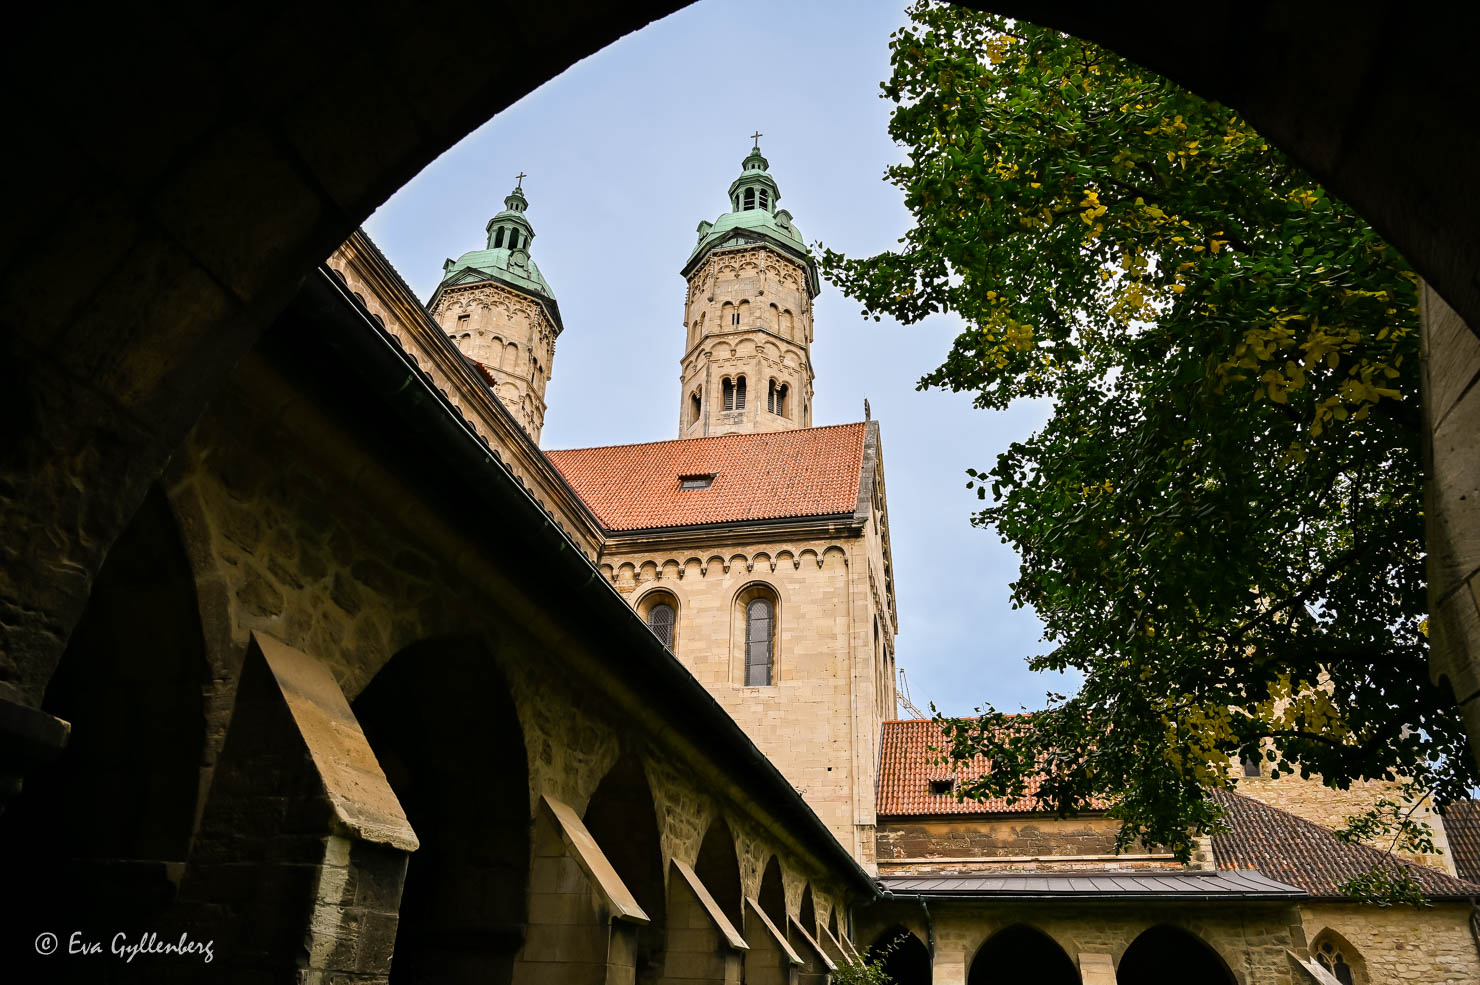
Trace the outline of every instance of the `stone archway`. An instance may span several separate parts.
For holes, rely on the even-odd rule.
[[[878,934],[869,948],[869,959],[880,963],[894,985],[929,985],[932,980],[932,960],[928,949],[918,936],[903,925],[895,925]]]
[[[1074,963],[1059,944],[1044,932],[1025,924],[1015,924],[993,934],[978,950],[970,965],[966,985],[995,985],[1000,982],[1032,982],[1036,985],[1079,985],[1080,977]]]
[[[783,934],[787,931],[787,914],[783,879],[779,859],[773,854],[769,859],[763,873],[757,896],[757,900],[762,910]]]
[[[650,786],[640,761],[629,753],[622,756],[601,781],[588,804],[583,822],[623,882],[651,921],[636,930],[635,981],[638,985],[649,985],[657,981],[662,969],[666,926],[666,896],[659,823]]]
[[[723,818],[716,817],[705,832],[694,867],[695,873],[725,915],[737,930],[743,927],[743,895],[734,835]]]
[[[72,724],[71,739],[56,763],[27,782],[20,796],[0,818],[0,841],[17,848],[11,877],[17,898],[44,912],[53,903],[69,922],[95,919],[122,928],[157,919],[174,901],[197,823],[206,743],[205,689],[211,678],[192,571],[170,507],[158,487],[152,487],[98,574],[85,610],[45,691],[42,709]]]
[[[1189,931],[1169,925],[1159,925],[1146,930],[1136,938],[1121,957],[1116,973],[1118,985],[1170,985],[1182,982],[1197,982],[1201,985],[1236,985],[1235,979],[1224,961],[1210,945]]]
[[[421,843],[407,866],[389,982],[508,985],[527,921],[527,887],[530,864],[530,802],[527,760],[521,727],[509,690],[485,649],[470,641],[416,643],[390,659],[353,703],[354,713]]]

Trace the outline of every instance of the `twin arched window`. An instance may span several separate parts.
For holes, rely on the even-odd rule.
[[[726,411],[744,410],[746,401],[746,380],[743,375],[733,379],[726,377],[722,382],[722,409]]]
[[[767,408],[769,412],[787,418],[786,402],[789,386],[783,383],[778,384],[776,380],[772,379],[769,386]]]
[[[745,608],[745,686],[768,686],[772,684],[772,673],[774,649],[775,609],[770,599],[762,597],[749,600]]]
[[[1344,985],[1361,985],[1365,980],[1365,976],[1359,975],[1357,968],[1361,963],[1355,951],[1329,930],[1318,936],[1311,950],[1314,958],[1318,964]]]

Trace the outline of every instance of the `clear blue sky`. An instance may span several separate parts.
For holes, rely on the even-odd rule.
[[[444,259],[484,246],[483,228],[522,170],[536,236],[531,253],[558,297],[565,326],[553,363],[543,447],[564,448],[676,438],[684,283],[678,272],[695,243],[698,220],[717,218],[756,128],[787,207],[807,240],[860,256],[890,248],[909,226],[899,191],[882,180],[883,169],[904,155],[887,137],[888,102],[878,96],[888,72],[888,35],[904,22],[902,0],[835,3],[704,0],[621,40],[575,66],[494,118],[424,170],[370,217],[366,229],[424,301],[437,283]],[[966,714],[986,700],[1005,710],[1042,705],[1044,691],[1070,689],[1061,677],[1030,674],[1023,659],[1043,648],[1040,625],[1031,612],[1010,608],[1008,586],[1017,573],[1018,558],[993,533],[968,525],[977,500],[965,487],[964,469],[988,467],[1002,449],[1041,425],[1047,408],[1027,404],[1003,413],[974,410],[967,395],[914,391],[915,381],[942,361],[960,322],[942,315],[913,326],[861,319],[858,306],[825,284],[815,308],[815,425],[861,420],[865,396],[881,423],[900,619],[897,655],[918,705],[935,702],[947,713]],[[498,57],[498,39],[488,39],[487,57]]]

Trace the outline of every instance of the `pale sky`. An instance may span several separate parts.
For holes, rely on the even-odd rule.
[[[485,246],[483,229],[522,170],[535,234],[531,255],[557,296],[565,327],[553,363],[542,444],[547,450],[677,438],[685,283],[678,272],[695,244],[697,223],[727,210],[726,194],[757,129],[782,199],[806,240],[861,257],[890,247],[910,225],[899,191],[882,180],[884,167],[904,156],[886,135],[890,104],[878,95],[888,71],[888,34],[904,23],[903,0],[835,2],[703,0],[600,51],[504,111],[428,166],[366,221],[367,231],[424,301],[431,295],[446,259]],[[815,307],[815,425],[861,421],[865,397],[881,425],[900,625],[896,653],[917,705],[965,715],[987,700],[1003,710],[1042,706],[1044,691],[1073,689],[1058,675],[1032,675],[1023,659],[1046,648],[1032,611],[1011,609],[1008,585],[1017,576],[1018,558],[995,534],[968,524],[978,501],[965,487],[965,468],[989,468],[999,453],[1043,423],[1047,407],[1025,403],[1004,413],[972,409],[969,396],[914,390],[916,380],[943,361],[960,321],[940,315],[912,327],[861,319],[858,306],[825,282]],[[498,38],[489,38],[485,57],[498,57]]]

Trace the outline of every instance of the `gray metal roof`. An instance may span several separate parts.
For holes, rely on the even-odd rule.
[[[1137,871],[1020,872],[993,874],[883,876],[877,881],[887,892],[902,895],[959,898],[1063,899],[1128,899],[1171,898],[1185,900],[1216,899],[1288,899],[1308,897],[1306,891],[1274,881],[1253,870],[1190,871],[1186,870]]]

